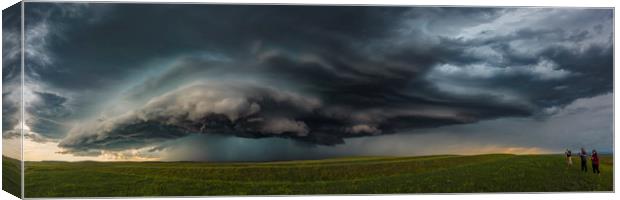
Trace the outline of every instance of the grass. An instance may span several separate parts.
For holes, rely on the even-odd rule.
[[[21,195],[21,175],[20,177],[21,169],[21,162],[18,160],[10,158],[3,156],[2,163],[2,189],[15,196],[20,197]]]
[[[311,194],[371,194],[416,193],[517,192],[605,191],[613,191],[613,164],[611,155],[602,157],[601,176],[580,172],[577,165],[567,169],[562,155],[524,155],[491,154],[487,155],[465,156],[450,155],[415,157],[358,157],[321,160],[248,163],[155,162],[26,162],[25,177],[25,197],[101,197],[124,196],[176,196],[225,195],[288,195]]]

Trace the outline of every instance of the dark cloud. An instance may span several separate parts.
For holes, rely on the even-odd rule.
[[[362,7],[341,7],[247,6],[205,5],[163,5],[149,4],[145,5],[123,4],[89,4],[84,12],[106,10],[106,18],[96,23],[91,23],[80,18],[70,18],[59,13],[60,8],[67,6],[75,6],[75,4],[59,4],[33,3],[27,12],[27,16],[35,22],[42,17],[40,13],[50,10],[51,14],[45,16],[45,20],[71,25],[62,27],[64,42],[56,45],[52,44],[49,48],[55,58],[60,58],[55,65],[65,67],[72,70],[42,71],[41,76],[50,77],[46,81],[50,84],[69,88],[100,87],[108,82],[121,81],[147,67],[142,65],[145,60],[182,54],[194,51],[215,50],[234,55],[245,54],[239,48],[248,49],[256,40],[277,41],[277,45],[284,45],[290,48],[307,49],[310,41],[301,42],[296,39],[302,37],[311,40],[318,40],[319,44],[330,44],[332,49],[346,52],[344,42],[338,39],[356,36],[369,37],[380,34],[385,24],[392,23],[390,16],[405,8],[387,9],[370,9]],[[67,57],[76,57],[81,59],[61,59]],[[324,49],[318,45],[315,49]],[[96,59],[103,62],[91,62]],[[73,82],[82,82],[79,86]],[[325,14],[316,15],[317,11]],[[315,27],[319,23],[323,27]],[[51,77],[64,77],[56,79]],[[290,32],[295,34],[284,34]]]
[[[550,110],[562,108],[578,99],[591,97],[611,92],[613,79],[612,9],[526,8],[478,8],[323,6],[290,6],[114,4],[60,4],[32,3],[25,15],[34,19],[26,26],[57,39],[32,52],[46,52],[49,61],[29,60],[31,64],[48,66],[29,68],[32,80],[56,91],[73,91],[69,96],[58,92],[36,93],[45,102],[27,111],[43,119],[31,124],[39,131],[50,130],[61,131],[65,121],[75,120],[78,114],[90,117],[71,129],[59,145],[72,153],[147,147],[195,133],[220,134],[251,138],[275,137],[288,138],[312,144],[332,145],[341,144],[348,138],[396,133],[510,117],[533,117],[541,120]],[[59,26],[43,26],[41,21]],[[67,109],[68,101],[77,106]],[[105,112],[105,118],[96,117]]]
[[[12,93],[13,92],[5,92],[4,94],[3,92],[2,119],[2,128],[3,132],[6,130],[12,130],[19,122],[19,101],[14,101],[10,100]]]
[[[3,138],[8,137],[12,137],[10,133],[19,123],[20,115],[19,106],[20,108],[21,70],[20,62],[21,58],[21,22],[20,18],[21,4],[16,4],[2,11],[3,19],[2,59],[2,126]]]
[[[34,100],[30,101],[26,107],[25,112],[28,113],[25,123],[30,129],[30,131],[37,133],[46,138],[58,139],[64,135],[58,133],[63,133],[68,130],[62,122],[68,118],[71,114],[71,112],[67,106],[67,98],[51,93],[40,92],[34,91],[32,95]]]

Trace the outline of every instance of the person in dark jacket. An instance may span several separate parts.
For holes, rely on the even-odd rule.
[[[593,148],[591,157],[593,173],[600,175],[599,164],[599,159],[596,149],[595,151]]]
[[[579,154],[581,162],[581,171],[587,172],[587,160],[588,156],[586,150],[583,148],[581,148],[581,152]]]

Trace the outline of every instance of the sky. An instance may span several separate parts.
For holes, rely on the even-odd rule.
[[[344,156],[406,156],[444,154],[512,153],[517,154],[555,153],[582,147],[613,153],[613,9],[569,8],[428,7],[236,5],[115,4],[111,3],[44,3],[28,2],[25,7],[24,148],[25,160],[127,160],[258,161],[315,159]],[[18,85],[12,83],[21,77],[13,72],[20,67],[9,59],[19,54],[19,43],[10,37],[19,36],[19,26],[3,26],[3,67],[3,141],[18,141],[20,125]]]

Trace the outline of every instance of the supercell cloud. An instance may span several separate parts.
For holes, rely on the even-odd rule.
[[[147,148],[157,151],[196,134],[228,136],[243,138],[277,138],[318,146],[344,145],[353,152],[357,148],[346,141],[372,140],[388,135],[393,138],[410,138],[416,134],[431,134],[433,130],[444,131],[434,139],[453,140],[452,136],[482,131],[493,137],[492,128],[476,129],[507,119],[532,119],[532,123],[553,122],[556,114],[575,101],[608,95],[613,92],[613,46],[612,29],[613,9],[550,8],[364,7],[203,5],[71,4],[28,3],[26,26],[37,36],[31,42],[32,52],[27,53],[27,86],[32,95],[27,122],[32,134],[58,143],[65,153],[77,155],[96,155],[102,151],[118,151]],[[444,133],[456,126],[474,127],[447,137]],[[537,134],[524,133],[536,147]],[[612,132],[597,133],[611,139]],[[611,124],[611,117],[600,119]]]

